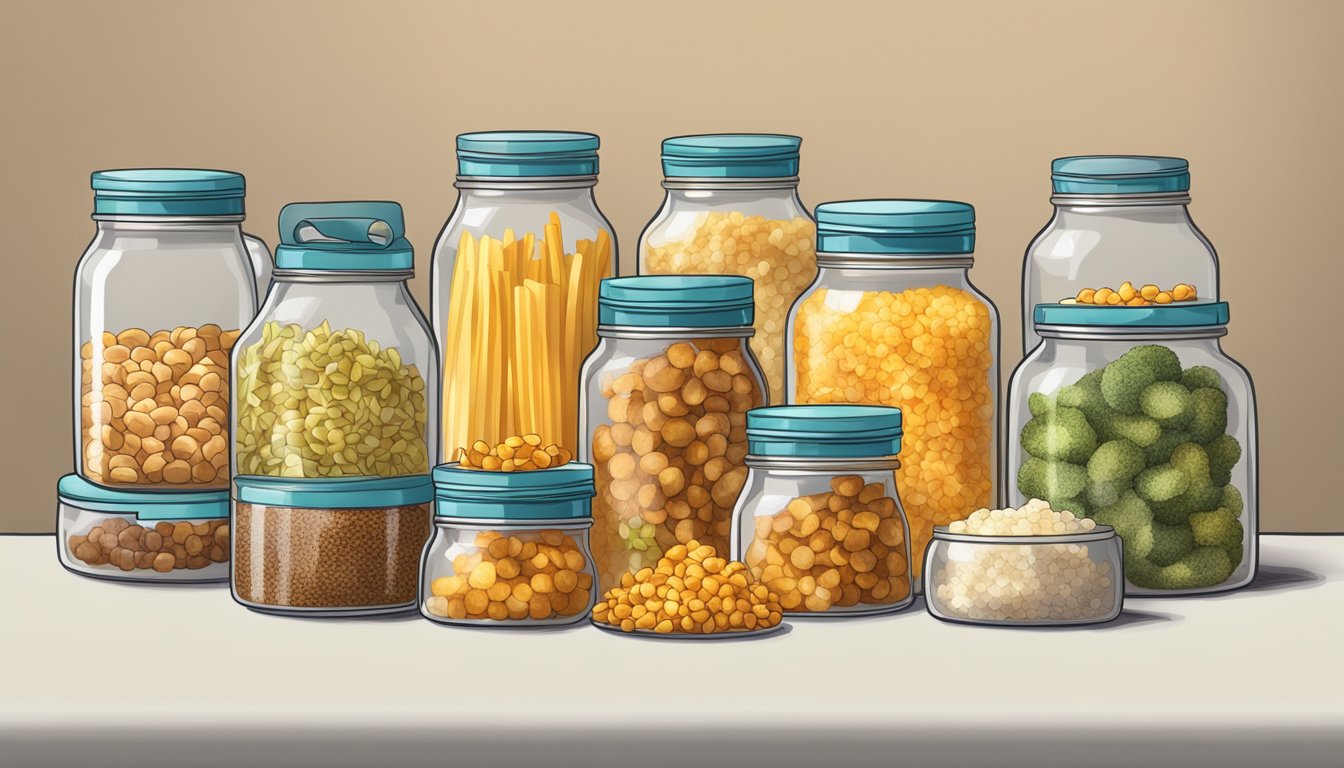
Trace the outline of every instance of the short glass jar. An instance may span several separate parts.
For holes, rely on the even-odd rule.
[[[425,549],[420,578],[420,613],[426,618],[437,623],[517,628],[572,624],[586,620],[596,600],[595,572],[587,534],[592,525],[593,468],[586,464],[572,463],[548,469],[512,472],[465,469],[453,464],[437,466],[433,473],[436,497],[433,539]]]
[[[583,366],[581,413],[584,426],[579,456],[594,465],[596,485],[593,544],[601,592],[619,585],[622,574],[654,566],[670,547],[695,541],[728,552],[732,511],[746,479],[746,411],[768,403],[764,381],[747,342],[753,333],[752,280],[738,276],[643,276],[603,280],[599,301],[599,344]]]
[[[841,616],[886,613],[910,606],[913,598],[909,529],[897,490],[894,472],[901,447],[901,410],[875,406],[818,405],[761,408],[748,412],[747,428],[750,450],[746,460],[750,473],[734,513],[732,552],[778,598],[786,616],[813,615]]]
[[[1102,307],[1046,303],[1035,308],[1035,324],[1042,341],[1014,371],[1009,387],[1007,492],[1010,502],[1036,498],[1113,528],[1124,541],[1127,594],[1149,596],[1191,594],[1235,589],[1251,582],[1257,566],[1258,484],[1256,416],[1253,386],[1247,370],[1221,350],[1219,339],[1227,333],[1228,307],[1224,302],[1142,307]]]
[[[1060,158],[1052,161],[1053,217],[1027,247],[1023,273],[1023,352],[1028,353],[1041,341],[1033,329],[1033,309],[1037,304],[1058,302],[1075,297],[1083,289],[1119,288],[1127,281],[1137,288],[1147,283],[1168,291],[1181,283],[1193,287],[1201,301],[1217,301],[1219,293],[1217,257],[1213,247],[1189,216],[1190,176],[1186,159],[1151,156],[1081,156]]]
[[[433,488],[428,475],[388,478],[294,479],[253,476],[235,477],[232,589],[235,600],[253,610],[268,613],[321,617],[378,615],[414,609],[419,557],[429,537]]]
[[[787,314],[795,298],[815,278],[815,224],[797,195],[800,137],[770,134],[710,134],[667,138],[661,143],[666,198],[641,235],[639,249],[639,274],[738,274],[754,279],[755,331],[750,344],[766,376],[772,402],[784,402],[786,355],[785,343]]]
[[[170,494],[106,489],[72,473],[61,478],[58,484],[58,512],[56,533],[59,561],[69,570],[77,574],[121,581],[189,583],[228,581],[229,543],[228,491],[185,492]]]

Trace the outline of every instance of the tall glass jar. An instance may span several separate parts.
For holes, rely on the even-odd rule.
[[[440,358],[444,365],[441,419],[441,455],[450,462],[478,439],[494,446],[509,436],[532,433],[574,452],[578,441],[578,373],[583,360],[596,343],[597,283],[618,270],[614,229],[596,205],[593,190],[597,182],[599,138],[594,134],[554,131],[464,133],[457,137],[459,199],[436,243],[431,276],[431,312]]]
[[[695,540],[726,556],[730,542],[732,511],[747,477],[746,412],[767,402],[764,380],[747,342],[752,334],[752,280],[738,276],[648,276],[604,280],[601,286],[599,344],[583,365],[580,456],[594,467],[596,490],[592,547],[598,571],[599,594],[619,584],[622,574],[654,566],[668,548]]]
[[[1127,281],[1136,289],[1148,284],[1168,293],[1181,283],[1191,288],[1189,299],[1218,300],[1218,267],[1215,249],[1193,222],[1188,212],[1190,181],[1188,162],[1182,158],[1143,156],[1082,156],[1055,159],[1052,165],[1054,215],[1027,248],[1023,273],[1023,353],[1029,352],[1041,341],[1033,330],[1032,313],[1036,304],[1057,302],[1076,297],[1083,289],[1111,289],[1118,292]]]
[[[242,335],[233,354],[233,465],[236,474],[297,478],[378,477],[426,474],[435,462],[435,422],[430,413],[438,384],[438,364],[428,325],[406,286],[413,273],[413,250],[405,238],[401,206],[392,202],[290,204],[281,211],[274,284],[256,319]]]
[[[788,376],[790,402],[870,404],[900,407],[905,433],[897,476],[912,535],[913,566],[918,590],[924,550],[935,525],[944,525],[994,504],[998,490],[998,453],[997,440],[999,328],[996,308],[969,280],[974,240],[974,209],[968,204],[948,201],[870,200],[818,205],[817,279],[799,298],[790,312]]]
[[[1043,340],[1014,371],[1010,384],[1008,490],[1010,502],[1033,497],[1115,528],[1123,541],[1128,595],[1172,595],[1236,589],[1251,582],[1257,565],[1258,477],[1255,400],[1250,374],[1222,351],[1219,339],[1225,335],[1229,309],[1224,302],[1146,307],[1095,307],[1049,304],[1035,308],[1035,329]]]
[[[74,441],[76,472],[101,486],[139,490],[199,490],[227,488],[229,475],[226,445],[230,348],[257,311],[257,282],[242,235],[244,180],[240,174],[216,170],[137,169],[94,172],[96,234],[76,268],[74,307]]]
[[[772,402],[783,402],[786,361],[785,324],[792,303],[815,276],[815,225],[797,195],[800,137],[768,134],[711,134],[668,138],[661,143],[666,198],[641,235],[639,247],[640,274],[738,274],[755,280],[755,331],[750,344],[765,373]]]

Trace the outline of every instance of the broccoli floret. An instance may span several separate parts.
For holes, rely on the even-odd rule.
[[[1222,489],[1221,505],[1229,510],[1234,516],[1239,517],[1243,513],[1244,505],[1242,494],[1236,487],[1229,484]]]
[[[1168,462],[1175,447],[1186,442],[1190,442],[1190,436],[1188,432],[1183,430],[1166,431],[1151,445],[1144,449],[1148,465],[1151,467]]]
[[[1207,443],[1205,447],[1209,460],[1211,480],[1218,486],[1227,485],[1231,479],[1231,471],[1240,459],[1241,455],[1241,446],[1235,438],[1227,434],[1222,434]]]
[[[1173,450],[1170,459],[1170,464],[1187,475],[1192,485],[1201,480],[1210,479],[1210,467],[1207,454],[1201,445],[1191,442],[1180,444]]]
[[[1173,350],[1159,345],[1141,345],[1130,349],[1119,358],[1104,368],[1101,380],[1101,390],[1107,404],[1122,413],[1133,414],[1139,412],[1141,395],[1148,386],[1158,381],[1178,381],[1182,373],[1179,359]]]
[[[1081,411],[1066,407],[1058,407],[1051,412],[1032,419],[1024,426],[1020,438],[1023,448],[1033,456],[1044,459],[1055,459],[1077,463],[1085,462],[1096,447],[1096,434]]]
[[[1036,498],[1049,501],[1054,508],[1058,509],[1057,502],[1077,495],[1083,491],[1088,479],[1086,471],[1082,466],[1061,461],[1049,461],[1030,456],[1022,465],[1018,472],[1018,482],[1020,493],[1029,498]]]
[[[1117,502],[1122,494],[1130,489],[1131,483],[1127,481],[1117,481],[1113,482],[1089,482],[1086,493],[1086,499],[1091,506],[1098,509],[1111,506]]]
[[[1200,443],[1206,443],[1226,432],[1228,420],[1227,414],[1228,406],[1228,399],[1222,391],[1209,388],[1200,388],[1192,391],[1192,417],[1189,424],[1192,439]]]
[[[1090,507],[1081,496],[1077,496],[1050,502],[1052,507],[1058,511],[1067,511],[1072,512],[1076,518],[1091,517]]]
[[[1209,388],[1221,390],[1223,381],[1216,371],[1206,366],[1194,366],[1184,371],[1180,379],[1182,384],[1190,390],[1201,388]]]
[[[1127,582],[1138,587],[1150,589],[1157,589],[1162,576],[1162,568],[1141,557],[1131,558],[1127,544],[1125,550],[1124,575]]]
[[[1185,523],[1191,514],[1215,509],[1220,505],[1222,498],[1222,489],[1213,485],[1211,481],[1204,479],[1192,485],[1186,492],[1175,498],[1161,502],[1152,502],[1151,506],[1158,521],[1169,524]]]
[[[1189,522],[1196,543],[1202,546],[1214,546],[1222,548],[1239,563],[1241,552],[1243,548],[1245,531],[1236,514],[1224,506],[1209,512],[1200,512],[1190,515]]]
[[[1152,534],[1153,544],[1147,558],[1153,563],[1160,566],[1167,566],[1172,565],[1191,552],[1195,544],[1191,528],[1187,525],[1171,525],[1155,522],[1152,526]]]
[[[1170,464],[1162,464],[1145,470],[1139,474],[1135,480],[1135,488],[1145,500],[1156,502],[1167,501],[1181,495],[1189,488],[1190,481],[1186,474]]]
[[[1215,586],[1224,582],[1231,576],[1235,568],[1227,552],[1218,547],[1198,547],[1176,563],[1163,568],[1156,580],[1155,589],[1195,589]]]
[[[1144,501],[1131,491],[1126,491],[1116,503],[1097,512],[1094,518],[1098,524],[1112,526],[1123,541],[1126,563],[1131,558],[1141,559],[1147,557],[1153,546],[1152,512]]]
[[[1073,384],[1061,388],[1057,395],[1057,405],[1076,408],[1083,412],[1089,421],[1095,422],[1111,412],[1111,408],[1106,404],[1101,392],[1101,380],[1104,369],[1097,369],[1086,374]]]
[[[1032,416],[1037,417],[1041,416],[1049,412],[1054,406],[1054,397],[1038,392],[1032,392],[1028,398],[1028,408]]]
[[[1156,420],[1143,415],[1130,415],[1109,411],[1092,420],[1099,438],[1103,440],[1127,439],[1142,448],[1153,445],[1162,435],[1162,429]]]
[[[1129,482],[1146,467],[1146,462],[1142,449],[1128,440],[1118,439],[1105,442],[1096,448],[1087,462],[1087,470],[1090,479],[1097,482]]]
[[[1143,414],[1155,420],[1163,427],[1169,429],[1177,429],[1185,427],[1193,417],[1192,396],[1189,390],[1179,382],[1169,381],[1160,381],[1146,387],[1140,397],[1140,408]]]

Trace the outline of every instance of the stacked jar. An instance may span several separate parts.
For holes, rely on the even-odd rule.
[[[282,210],[273,286],[258,316],[240,338],[233,353],[233,464],[235,472],[233,593],[238,602],[258,610],[309,615],[355,615],[406,610],[414,607],[418,552],[428,537],[432,491],[428,473],[435,460],[435,423],[428,410],[437,393],[438,367],[428,325],[407,288],[414,264],[399,204],[391,202],[290,204]]]
[[[612,227],[596,205],[593,190],[597,182],[599,139],[594,134],[554,131],[468,133],[457,137],[459,199],[435,246],[431,282],[431,311],[443,372],[440,454],[448,461],[456,460],[478,439],[494,446],[510,436],[535,434],[574,453],[578,442],[578,377],[582,361],[596,343],[598,281],[617,272],[617,251]]]
[[[621,575],[654,566],[669,548],[695,541],[726,554],[730,541],[732,511],[747,477],[746,411],[768,403],[763,379],[747,342],[753,333],[752,280],[737,276],[648,276],[603,280],[599,300],[599,344],[583,366],[581,458],[594,465],[596,488],[592,544],[601,592],[620,585]]]
[[[973,264],[974,210],[961,202],[913,200],[864,200],[818,205],[817,279],[800,297],[789,314],[789,402],[885,405],[902,409],[905,436],[897,475],[910,528],[917,591],[924,550],[936,525],[946,525],[994,502],[997,490],[998,317],[994,305],[971,284],[967,272]]]
[[[1145,305],[1218,300],[1218,265],[1214,248],[1193,222],[1188,212],[1190,177],[1187,160],[1173,157],[1116,155],[1065,157],[1052,162],[1054,216],[1027,248],[1023,273],[1023,352],[1028,353],[1041,341],[1033,329],[1033,309],[1037,304],[1070,301],[1106,305]]]
[[[662,142],[665,201],[641,234],[639,249],[640,274],[738,274],[755,281],[755,331],[750,344],[766,378],[772,403],[784,401],[786,359],[785,326],[791,304],[816,275],[813,221],[798,197],[800,137],[768,134],[712,134],[668,138]]]
[[[244,216],[244,177],[224,170],[136,169],[94,172],[96,234],[76,269],[74,311],[74,440],[76,473],[59,481],[58,528],[61,561],[76,572],[117,578],[174,581],[222,580],[226,572],[228,528],[223,510],[227,505],[228,465],[229,351],[256,311],[258,280],[240,224]]]

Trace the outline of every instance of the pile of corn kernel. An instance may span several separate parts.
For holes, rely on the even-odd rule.
[[[693,540],[687,544],[673,546],[658,562],[656,568],[644,568],[634,574],[626,573],[621,578],[621,586],[610,589],[593,610],[593,620],[616,627],[626,632],[649,631],[661,634],[704,634],[765,629],[780,624],[782,614],[777,595],[762,584],[751,582],[745,564],[718,557],[714,548]]]
[[[795,299],[815,276],[815,224],[807,217],[778,220],[736,212],[704,212],[678,239],[646,245],[641,274],[732,274],[750,277],[754,281],[755,335],[751,340],[751,348],[768,383],[770,403],[783,403],[786,363],[785,343],[787,315]]]
[[[1066,299],[1064,303],[1072,303],[1105,306],[1116,306],[1120,305],[1139,306],[1170,304],[1174,302],[1195,301],[1198,295],[1195,286],[1179,282],[1170,291],[1162,290],[1158,285],[1146,284],[1136,289],[1130,281],[1125,281],[1116,290],[1106,287],[1098,289],[1084,288],[1071,300]]]
[[[507,437],[504,441],[492,447],[483,440],[476,440],[469,449],[461,449],[459,464],[462,468],[509,472],[538,470],[561,466],[570,462],[573,456],[568,450],[555,444],[544,445],[541,436],[532,433]]]
[[[949,286],[910,289],[900,292],[819,290],[801,304],[795,322],[796,403],[859,403],[901,407],[904,424],[898,487],[910,527],[914,576],[921,576],[923,554],[935,526],[948,524],[991,502],[993,474],[990,464],[994,433],[996,393],[991,381],[995,367],[991,315],[987,304],[969,291]]]
[[[430,583],[430,595],[425,601],[425,610],[433,616],[461,620],[524,620],[542,621],[562,617],[576,617],[589,610],[593,578],[579,542],[563,531],[549,530],[509,535],[495,531],[481,531],[473,538],[474,550],[453,557],[453,575],[434,578]]]

